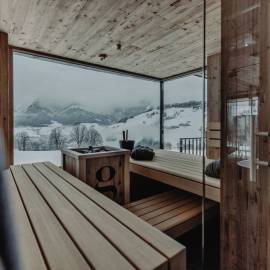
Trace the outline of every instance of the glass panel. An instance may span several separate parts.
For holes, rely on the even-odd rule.
[[[165,83],[164,92],[164,146],[166,150],[170,150],[195,155],[202,155],[202,123],[202,104],[203,100],[202,85],[202,78],[201,74],[200,74],[179,78]]]
[[[251,126],[252,117],[257,116],[258,112],[258,98],[254,98],[248,99],[243,99],[245,98],[239,99],[231,100],[227,102],[228,113],[232,116],[228,120],[228,128],[231,129],[235,126],[237,126],[237,136],[233,136],[230,134],[228,134],[227,142],[227,146],[230,150],[231,154],[234,153],[234,155],[238,157],[239,160],[245,160],[250,158],[251,132],[252,127]],[[256,127],[257,119],[255,118],[254,128]]]
[[[222,122],[221,113],[221,47],[221,1],[205,1],[205,25],[204,34],[205,42],[204,47],[205,59],[204,59],[206,67],[205,74],[205,83],[207,90],[205,93],[205,111],[204,115],[205,127],[204,133],[205,137],[204,170],[205,195],[204,202],[204,216],[203,239],[203,269],[220,269],[220,196],[222,183],[220,179],[221,177],[221,136],[222,138],[221,129]],[[213,209],[216,211],[213,215],[209,214],[212,212],[207,207],[208,203],[213,203],[214,200],[215,206]],[[211,196],[211,193],[216,193],[215,197]]]
[[[181,74],[177,77],[164,83],[164,113],[163,117],[164,123],[164,149],[170,151],[165,153],[167,159],[164,163],[168,172],[174,176],[178,177],[175,186],[183,192],[186,196],[190,196],[191,200],[188,204],[191,208],[187,210],[184,215],[192,214],[192,209],[196,208],[198,212],[196,216],[197,224],[193,226],[188,226],[187,230],[176,239],[182,244],[186,246],[187,252],[187,270],[193,270],[202,269],[203,261],[203,249],[204,243],[203,230],[204,226],[203,221],[203,191],[204,187],[203,180],[203,147],[203,119],[204,115],[203,110],[203,102],[205,102],[203,95],[203,80],[202,72],[197,71],[190,75]],[[195,36],[192,27],[188,29],[185,39],[189,42],[193,40],[197,47],[187,53],[196,55],[196,67],[192,68],[202,68],[203,64],[203,2],[196,4],[196,15],[189,20],[201,29]],[[183,61],[186,65],[184,52],[179,59],[179,62]],[[189,184],[196,183],[193,190],[189,189]],[[192,220],[195,217],[188,219],[187,223]],[[194,206],[194,200],[196,201]]]
[[[105,145],[119,147],[119,141],[122,137],[122,130],[128,130],[129,138],[139,144],[150,146],[154,148],[159,148],[160,123],[159,108],[159,83],[145,80],[90,70],[77,66],[73,66],[38,58],[33,58],[20,54],[14,54],[14,129],[15,149],[14,153],[15,163],[22,163],[49,160],[59,165],[61,164],[60,151],[63,147],[85,146],[94,145]]]

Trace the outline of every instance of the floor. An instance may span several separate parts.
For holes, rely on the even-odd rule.
[[[201,257],[202,253],[201,233],[201,226],[194,229],[182,236],[177,239],[180,243],[186,246],[187,250],[187,270],[219,270],[219,222],[218,218],[213,220],[206,222],[205,231],[205,265],[203,269]]]

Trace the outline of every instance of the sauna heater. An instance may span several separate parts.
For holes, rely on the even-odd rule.
[[[120,204],[123,204],[125,200],[124,195],[125,181],[129,184],[129,160],[130,152],[127,150],[106,146],[90,147],[86,148],[75,148],[62,150],[62,163],[63,169],[79,179]]]

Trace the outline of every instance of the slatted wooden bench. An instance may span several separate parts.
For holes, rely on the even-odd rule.
[[[196,195],[181,191],[174,190],[162,193],[125,205],[127,209],[142,219],[163,232],[175,238],[185,233],[200,224],[202,219],[202,198]],[[208,200],[206,202],[206,220],[217,213],[218,204],[212,201]]]
[[[8,196],[8,204],[12,220],[12,226],[17,245],[16,256],[22,270],[52,269],[76,270],[93,269],[104,270],[113,269],[117,270],[138,269],[186,269],[185,260],[185,247],[183,246],[111,200],[51,163],[37,163],[20,166],[14,166],[4,172],[2,182],[5,192]]]
[[[130,172],[140,175],[145,177],[171,186],[183,190],[202,196],[203,184],[203,178],[202,157],[170,151],[162,150],[155,150],[155,158],[151,161],[139,161],[130,159]],[[205,197],[220,203],[220,179],[205,176]],[[206,160],[207,164],[212,160]]]

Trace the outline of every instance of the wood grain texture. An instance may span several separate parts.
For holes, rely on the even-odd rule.
[[[59,176],[57,176],[43,164],[37,164],[33,166],[47,178],[49,182],[71,202],[87,220],[89,222],[84,230],[88,230],[89,223],[97,230],[96,234],[101,234],[112,243],[118,249],[121,254],[135,265],[138,269],[147,268],[152,269],[158,265],[162,265],[166,264],[166,258],[161,256],[158,252],[147,244],[115,219],[86,197],[66,182]],[[93,254],[93,256],[99,256],[103,261],[106,256],[111,265],[111,260],[115,260],[115,255],[111,255],[111,259],[109,258],[110,254],[105,249],[101,247],[101,243],[99,239],[99,244],[97,248],[97,254],[90,250],[90,247],[86,247],[82,249],[89,250],[89,254]],[[91,243],[91,241],[95,241],[95,236],[91,236],[88,231],[84,231],[81,224],[79,232],[85,240],[84,243]],[[49,193],[45,196],[53,196],[53,192],[48,190]],[[74,233],[78,233],[78,230],[74,228]],[[70,221],[66,221],[65,223],[70,223]],[[45,191],[43,187],[41,191]],[[76,218],[74,214],[72,218]],[[80,219],[80,214],[77,219]],[[90,239],[87,241],[87,236]],[[69,225],[67,225],[68,229]]]
[[[178,237],[202,223],[202,216],[201,197],[185,192],[173,190],[168,192],[158,194],[132,203],[125,206],[128,210],[158,229],[173,237]],[[218,213],[213,209],[217,210],[217,203],[207,201],[206,208],[206,217],[210,219],[210,208],[212,217],[214,213]]]
[[[220,99],[221,91],[221,54],[219,53],[214,55],[208,56],[207,64],[208,62],[207,71],[208,76],[207,83],[207,139],[207,146],[206,151],[207,158],[212,159],[216,159],[214,160],[220,159],[220,128],[221,127],[217,128],[216,124],[220,123],[221,109],[221,97]],[[211,124],[215,122],[215,125]]]
[[[8,58],[9,56],[8,66],[9,70],[8,83],[9,84],[8,89],[8,139],[7,143],[8,151],[8,165],[13,165],[14,161],[14,103],[13,84],[13,50],[9,45],[9,53]]]
[[[185,248],[180,244],[176,242],[150,225],[144,222],[131,213],[108,198],[103,196],[103,195],[90,187],[86,188],[85,184],[66,172],[57,167],[51,163],[46,162],[45,165],[67,182],[104,210],[132,231],[142,239],[148,243],[167,258],[169,261],[170,269],[186,269],[185,258]]]
[[[254,0],[242,1],[222,1],[222,82],[222,144],[221,219],[221,270],[230,270],[247,269],[251,270],[260,269],[265,270],[270,268],[269,256],[270,252],[269,245],[270,238],[269,229],[269,194],[270,190],[269,179],[269,168],[260,167],[257,171],[257,182],[249,182],[249,169],[238,167],[237,162],[242,159],[237,150],[241,128],[238,122],[239,113],[237,107],[243,98],[247,100],[253,97],[258,97],[258,127],[260,131],[270,131],[269,112],[270,104],[269,63],[270,25],[269,20],[270,0]],[[269,161],[269,139],[257,137],[258,158]]]
[[[185,0],[181,1],[169,0],[153,0],[149,1],[125,0],[96,0],[92,1],[82,0],[67,1],[63,0],[50,1],[46,0],[41,1],[37,0],[0,0],[0,29],[10,34],[10,45],[88,62],[126,70],[162,78],[201,67],[203,58],[203,1],[197,0]],[[211,55],[220,51],[220,0],[207,0],[207,54]],[[103,61],[101,55],[106,55]]]
[[[8,34],[0,31],[0,131],[3,137],[4,144],[5,162],[5,167],[8,168],[13,162],[13,105],[12,107],[13,101],[12,90],[10,87],[11,78],[10,80],[10,74],[12,62],[10,63],[11,58],[9,53],[8,38]]]
[[[17,261],[17,265],[19,269],[26,270],[33,269],[46,270],[47,268],[46,264],[41,251],[36,237],[32,229],[31,224],[29,220],[25,211],[24,205],[17,190],[17,188],[11,171],[7,170],[3,172],[2,187],[4,193],[4,189],[8,198],[7,206],[10,211],[10,219],[9,229],[14,231],[11,233],[14,234],[14,239],[16,242],[15,250],[13,250],[13,260]]]
[[[201,157],[163,150],[155,150],[155,157],[153,161],[136,161],[131,159],[130,164],[130,171],[134,173],[166,184],[198,195],[202,196],[202,164]],[[220,180],[206,176],[206,198],[219,202],[220,200]]]
[[[50,163],[37,163],[18,166],[14,166],[4,172],[5,190],[10,196],[12,204],[12,214],[17,222],[14,227],[16,233],[19,253],[22,257],[22,269],[32,270],[41,269],[117,269],[179,270],[186,269],[185,260],[185,248],[181,245],[154,228],[84,183],[63,170]]]
[[[260,82],[262,90],[261,97],[260,110],[261,116],[259,119],[259,129],[263,131],[270,131],[270,123],[269,119],[270,111],[270,52],[269,48],[270,44],[270,0],[263,0],[261,3],[262,7],[261,18],[260,22],[261,40],[260,46],[261,54],[261,66],[260,64],[261,73]],[[262,220],[263,224],[261,228],[260,234],[260,238],[263,242],[262,251],[258,255],[263,268],[270,269],[270,217],[269,213],[270,197],[270,185],[269,181],[270,177],[270,169],[265,168],[261,168],[259,172],[259,179],[261,179],[261,195],[263,203],[262,208]],[[270,140],[261,139],[259,142],[259,160],[266,160],[270,161]]]
[[[15,166],[10,169],[13,175],[27,212],[29,216],[42,251],[51,269],[89,269],[89,266],[74,244],[73,242],[52,211],[29,178],[25,171],[20,166]]]
[[[84,217],[75,207],[79,202],[77,197],[73,204],[73,200],[72,191],[68,193],[69,197],[66,197],[61,194],[63,191],[56,190],[55,187],[50,184],[45,176],[47,176],[47,172],[42,170],[43,174],[32,165],[24,165],[23,168],[29,176],[38,190],[42,195],[50,207],[53,209],[54,213],[63,225],[68,234],[78,246],[79,250],[83,250],[85,256],[88,262],[90,262],[94,269],[134,269],[131,263],[116,249],[110,243],[91,222]],[[48,178],[52,179],[49,174]],[[91,243],[99,243],[94,245]],[[58,178],[54,183],[57,183]],[[89,209],[90,212],[93,209]],[[85,207],[87,207],[86,203]]]
[[[124,187],[123,188],[124,204],[126,204],[130,202],[130,161],[130,154],[128,153],[127,152],[124,156],[124,161],[123,159],[124,165],[124,170],[123,174],[124,184],[123,182]]]
[[[81,154],[71,149],[66,150],[62,150],[62,155],[63,169],[92,187],[95,188],[112,199],[122,204],[130,202],[130,190],[129,185],[130,180],[129,169],[129,161],[130,151],[121,149],[113,151],[85,154]],[[98,179],[98,174],[99,172],[102,179]],[[109,172],[112,168],[113,173]]]

